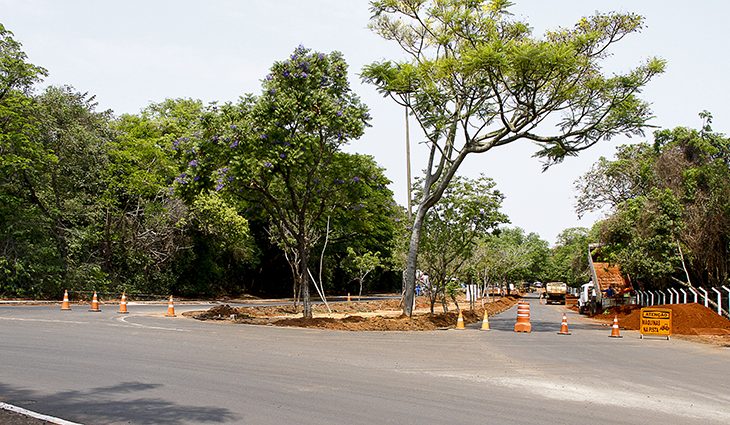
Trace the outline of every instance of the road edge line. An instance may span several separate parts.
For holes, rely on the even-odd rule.
[[[2,402],[0,402],[0,409],[9,411],[42,420],[49,422],[53,424],[62,425],[83,425],[83,424],[72,422],[62,419],[42,414],[35,412],[16,406]]]

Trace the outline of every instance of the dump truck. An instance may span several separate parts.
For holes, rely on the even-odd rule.
[[[545,285],[545,292],[546,302],[549,304],[554,303],[565,304],[565,301],[567,289],[567,284],[562,282],[550,282]]]
[[[588,260],[591,273],[591,281],[581,286],[581,292],[578,300],[579,312],[593,315],[609,307],[632,303],[636,300],[632,297],[633,291],[633,287],[629,278],[622,273],[619,266],[605,262],[597,261],[600,252],[601,244],[591,244],[588,248]]]

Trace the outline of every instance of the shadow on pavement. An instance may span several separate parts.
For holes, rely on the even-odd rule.
[[[0,383],[0,400],[26,409],[80,423],[89,424],[117,423],[118,422],[140,424],[218,423],[238,421],[241,419],[227,409],[214,407],[181,405],[158,398],[129,398],[129,394],[161,387],[163,385],[134,382],[125,382],[117,385],[93,388],[81,391],[65,391],[54,394],[43,394],[39,392],[21,388],[16,388]]]

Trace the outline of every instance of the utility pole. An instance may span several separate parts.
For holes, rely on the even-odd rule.
[[[406,95],[405,116],[405,128],[406,132],[405,136],[406,146],[406,158],[407,180],[407,206],[409,225],[413,224],[412,223],[412,195],[411,172],[410,149],[409,126],[408,111],[409,97],[410,96]]]

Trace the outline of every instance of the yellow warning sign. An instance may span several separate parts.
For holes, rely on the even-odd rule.
[[[640,332],[642,339],[645,335],[650,336],[662,336],[668,339],[672,332],[672,309],[652,308],[641,308],[640,325]]]

